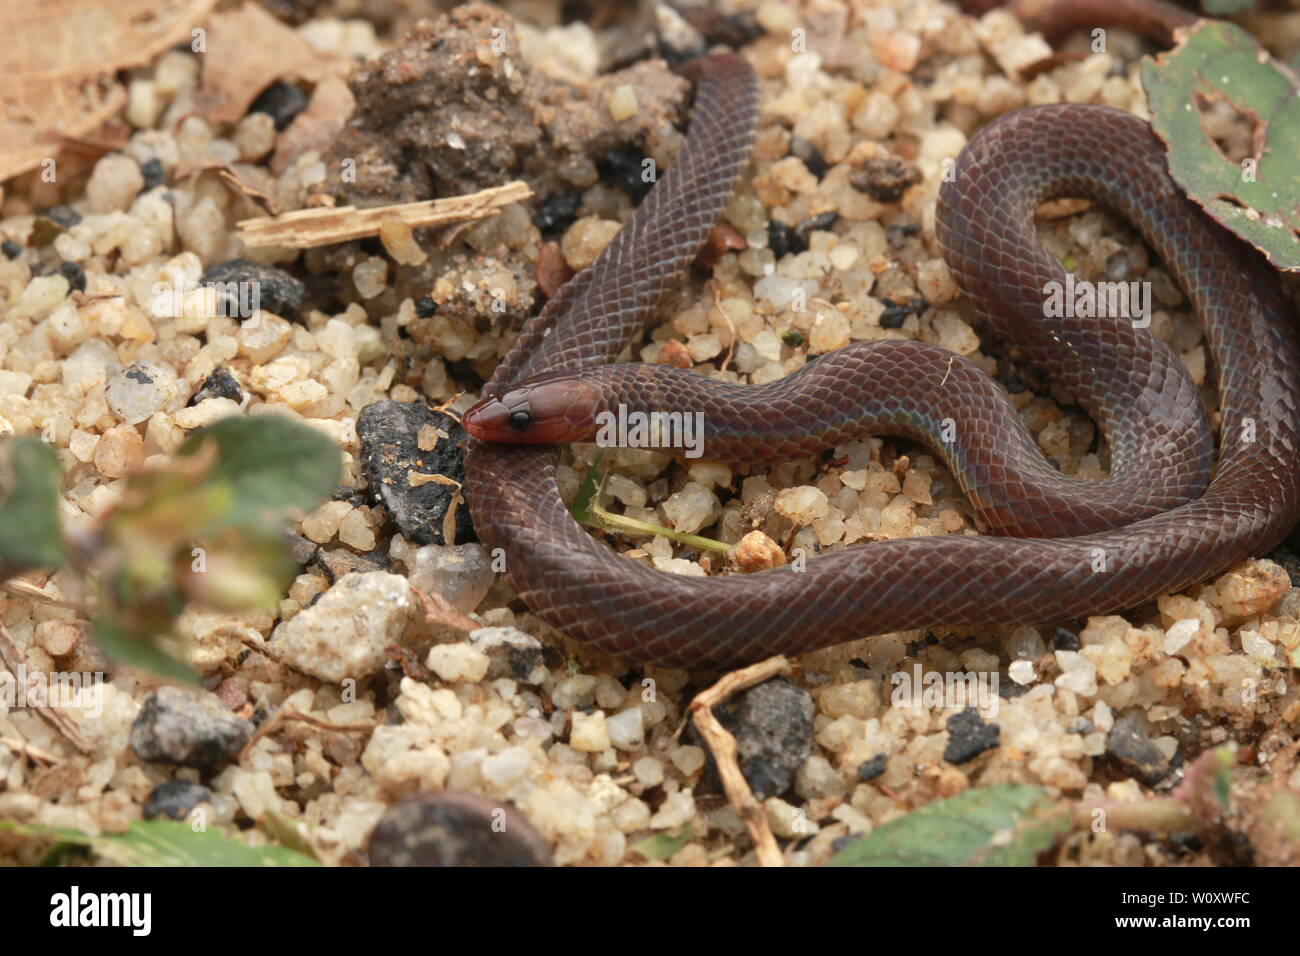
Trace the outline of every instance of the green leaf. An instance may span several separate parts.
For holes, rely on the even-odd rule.
[[[0,445],[0,566],[11,565],[15,572],[30,568],[53,568],[62,564],[65,556],[58,514],[59,497],[62,474],[55,451],[36,438],[14,438]]]
[[[1024,785],[1005,784],[966,792],[948,799],[936,800],[907,815],[879,827],[848,845],[829,862],[833,866],[1027,866],[1071,825],[1069,813],[1054,811],[1052,797],[1042,788]]]
[[[184,683],[198,685],[200,679],[189,666],[156,646],[151,635],[134,633],[111,619],[101,616],[93,622],[95,639],[107,657],[117,664],[146,671]]]
[[[1252,8],[1256,0],[1202,0],[1201,6],[1205,13],[1212,16],[1219,17],[1231,16]]]
[[[592,507],[596,502],[599,491],[603,482],[603,474],[600,470],[600,466],[604,453],[601,449],[596,455],[586,475],[570,508],[570,512],[576,521],[583,524],[598,524],[592,512]]]
[[[1206,19],[1193,28],[1176,50],[1143,63],[1142,80],[1153,116],[1152,126],[1168,147],[1169,171],[1180,186],[1215,219],[1261,251],[1279,270],[1300,271],[1300,96],[1300,82],[1293,71],[1269,57],[1252,37],[1234,24]],[[1224,101],[1254,124],[1252,168],[1224,155],[1204,126],[1196,103],[1209,103]]]
[[[675,836],[666,833],[656,834],[640,841],[629,848],[647,859],[658,860],[668,860],[682,848],[693,836],[691,825],[687,823]]]
[[[321,865],[312,858],[284,847],[272,845],[253,847],[229,837],[214,829],[195,832],[188,823],[167,820],[133,821],[126,833],[93,835],[69,828],[40,827],[0,821],[0,828],[28,836],[54,838],[63,842],[86,846],[102,858],[117,865],[138,867],[211,866],[247,867],[310,867]]]
[[[215,441],[219,453],[206,481],[227,483],[232,491],[229,509],[223,517],[226,524],[261,527],[280,520],[285,509],[311,510],[328,497],[340,478],[342,456],[334,442],[315,429],[278,415],[226,418],[194,434],[178,451],[183,456],[195,454],[205,441]]]

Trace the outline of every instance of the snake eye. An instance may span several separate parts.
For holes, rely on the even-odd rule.
[[[509,424],[510,428],[516,431],[523,431],[528,429],[532,423],[532,417],[529,411],[521,409],[512,412],[509,419]]]

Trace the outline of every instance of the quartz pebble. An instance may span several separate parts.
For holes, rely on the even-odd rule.
[[[133,425],[144,421],[173,401],[179,391],[179,383],[173,369],[146,362],[137,362],[111,375],[104,395],[110,411],[123,422]]]
[[[400,640],[413,606],[407,579],[391,573],[378,571],[345,574],[314,603],[274,629],[269,645],[273,653],[296,669],[326,681],[337,683],[347,678],[358,680],[381,669],[387,660],[386,648]]]

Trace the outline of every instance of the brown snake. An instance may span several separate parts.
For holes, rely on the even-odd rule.
[[[1294,467],[1300,394],[1300,351],[1277,274],[1260,257],[1207,218],[1169,179],[1162,146],[1145,121],[1107,108],[1079,105],[1030,108],[1001,117],[978,133],[963,151],[939,198],[937,240],[959,286],[991,328],[1069,390],[1099,425],[1113,452],[1112,478],[1095,484],[1064,478],[1046,462],[998,387],[967,361],[917,342],[860,343],[828,354],[781,381],[764,386],[729,385],[664,367],[608,365],[651,315],[707,237],[746,162],[757,110],[756,77],[742,59],[713,57],[700,83],[690,135],[671,168],[596,261],[566,285],[527,326],[465,421],[474,438],[466,461],[469,506],[481,541],[505,549],[511,577],[524,603],[565,634],[637,662],[705,669],[739,665],[779,653],[799,653],[875,633],[924,627],[1053,622],[1118,611],[1195,583],[1278,543],[1300,516],[1300,475]],[[876,542],[819,555],[800,571],[788,566],[752,574],[696,578],[661,572],[619,557],[574,522],[559,495],[554,446],[500,443],[586,438],[595,412],[623,402],[631,408],[705,411],[705,455],[759,463],[808,454],[866,434],[898,434],[924,442],[943,458],[983,519],[1010,537],[948,535]],[[1128,318],[1049,318],[1044,315],[1045,286],[1067,275],[1036,238],[1033,216],[1041,201],[1066,196],[1097,200],[1134,223],[1173,273],[1205,321],[1222,407],[1221,452],[1211,480],[1213,440],[1195,388],[1174,353]],[[511,387],[550,372],[536,387]]]

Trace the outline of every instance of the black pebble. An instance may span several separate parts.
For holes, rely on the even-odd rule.
[[[1123,717],[1115,721],[1106,738],[1106,754],[1124,770],[1150,785],[1156,784],[1169,773],[1170,766],[1162,751],[1157,747],[1133,717]]]
[[[791,787],[795,774],[812,752],[814,703],[808,692],[784,678],[773,678],[737,695],[715,709],[716,718],[736,738],[742,772],[758,800],[783,794]],[[716,783],[716,768],[710,756],[708,764],[710,783]]]
[[[569,227],[574,221],[581,202],[581,196],[576,190],[570,189],[546,197],[539,205],[533,217],[533,224],[544,235],[553,235],[561,233]]]
[[[646,158],[639,149],[626,145],[610,148],[606,153],[604,159],[598,166],[603,178],[612,185],[625,191],[633,201],[639,203],[649,192],[654,185],[653,181],[647,182],[642,179],[643,165]]]
[[[1000,727],[996,724],[985,723],[973,706],[967,708],[949,718],[947,725],[949,740],[944,752],[944,759],[951,763],[960,764],[970,760],[981,753],[998,746],[1000,735]]]
[[[884,773],[887,767],[887,755],[881,753],[862,763],[857,767],[857,775],[860,780],[866,782],[876,779]]]
[[[806,250],[812,233],[816,231],[827,231],[835,224],[839,215],[837,211],[831,210],[804,219],[794,228],[794,238],[793,251],[802,251]]]
[[[7,238],[0,242],[0,251],[11,261],[17,259],[22,253],[22,246],[14,240]]]
[[[308,104],[308,96],[298,87],[283,81],[278,81],[261,92],[249,108],[250,113],[262,112],[271,116],[277,131],[283,131]]]
[[[421,544],[445,544],[442,523],[456,491],[453,487],[434,482],[413,485],[409,479],[409,472],[431,475],[440,474],[462,484],[465,478],[463,460],[466,436],[459,423],[449,416],[432,410],[423,403],[403,403],[384,399],[368,405],[360,413],[357,423],[362,469],[368,483],[371,496],[383,505],[402,534],[409,540]],[[456,543],[475,540],[468,508],[462,501],[456,509]],[[426,424],[445,430],[449,437],[439,441],[433,449],[426,451],[419,448],[418,435]]]
[[[424,295],[417,298],[414,304],[417,317],[426,319],[431,318],[437,313],[437,303],[428,295]]]
[[[889,246],[894,249],[901,249],[907,239],[919,233],[920,227],[917,223],[904,222],[888,226],[886,230],[886,236]]]
[[[928,306],[928,302],[922,298],[917,298],[906,304],[887,307],[880,316],[879,323],[882,328],[894,329],[901,327],[908,315],[922,315]]]
[[[792,251],[793,241],[792,232],[789,226],[778,220],[770,220],[768,224],[768,233],[769,247],[778,260]]]
[[[139,165],[144,181],[142,192],[147,192],[167,182],[164,168],[160,160],[155,157]]]
[[[306,296],[305,284],[284,270],[276,267],[262,265],[243,259],[234,259],[212,265],[203,272],[200,281],[205,285],[236,283],[255,283],[259,307],[284,318],[292,318],[297,314]],[[240,303],[230,294],[223,294],[233,314],[239,314]]]
[[[443,790],[410,798],[394,804],[383,815],[370,836],[368,848],[369,862],[372,867],[524,867],[553,865],[548,846],[524,816],[512,804],[477,794]]]
[[[47,210],[44,215],[65,229],[69,229],[83,220],[81,214],[71,207],[65,204],[61,204]]]
[[[828,168],[828,164],[819,149],[808,140],[800,137],[795,137],[790,140],[789,148],[790,154],[800,159],[808,170],[819,180],[823,178]]]
[[[214,695],[165,686],[155,691],[145,702],[132,726],[129,737],[130,747],[142,761],[158,763],[171,763],[208,771],[234,760],[253,732],[253,724],[229,712]]]
[[[193,782],[182,780],[169,780],[155,788],[149,795],[142,812],[144,819],[151,820],[166,817],[175,820],[182,820],[196,805],[212,799],[212,792],[206,787]]]
[[[1053,649],[1067,651],[1079,651],[1082,645],[1079,634],[1071,629],[1061,626],[1057,626],[1052,630]]]
[[[75,262],[62,262],[57,271],[67,279],[71,290],[84,292],[86,288],[86,276],[83,267]]]
[[[241,404],[243,398],[243,393],[238,382],[226,366],[217,366],[200,385],[188,402],[186,406],[193,406],[207,399],[217,397],[227,398]]]

